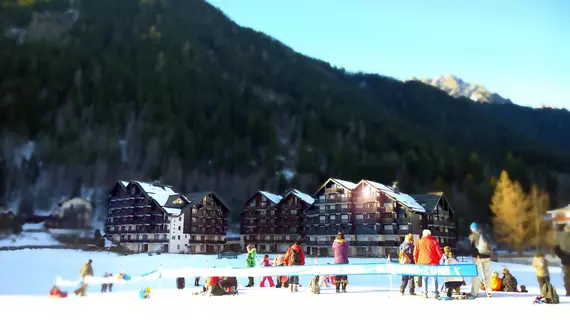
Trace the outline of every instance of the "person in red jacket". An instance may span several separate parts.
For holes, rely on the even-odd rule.
[[[64,298],[68,296],[67,292],[62,292],[58,287],[54,285],[50,291],[49,295],[51,296],[49,297],[60,298]]]
[[[284,264],[287,266],[294,266],[305,265],[305,256],[300,241],[296,241],[295,244],[290,247],[286,253],[284,259]],[[299,276],[295,275],[291,275],[289,278],[289,286],[291,292],[298,292]]]
[[[264,276],[261,281],[260,283],[260,287],[265,287],[265,282],[268,281],[269,281],[269,283],[270,287],[274,287],[274,285],[275,285],[272,277],[270,276]],[[269,255],[264,255],[264,257],[262,261],[262,265],[265,267],[269,267],[272,266],[272,265],[269,260]]]
[[[437,240],[431,235],[431,231],[426,229],[422,233],[422,238],[415,243],[413,255],[415,263],[422,265],[439,265],[443,252]],[[424,293],[424,297],[427,298],[428,296],[428,281],[429,277],[423,277],[424,287],[423,285]],[[435,286],[435,290],[434,292],[435,298],[439,298],[438,283],[438,278],[434,277]]]

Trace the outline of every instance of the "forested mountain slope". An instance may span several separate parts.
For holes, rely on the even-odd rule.
[[[29,1],[25,6],[14,0],[4,0],[0,20],[5,36],[0,41],[0,98],[3,153],[0,191],[7,205],[14,199],[33,199],[37,207],[47,207],[54,198],[88,188],[106,191],[117,178],[157,179],[186,191],[217,189],[239,214],[241,202],[258,187],[278,192],[291,185],[310,193],[329,175],[349,180],[366,178],[387,183],[397,179],[405,191],[420,192],[436,188],[448,191],[458,209],[468,215],[486,215],[490,189],[488,178],[504,168],[527,185],[534,180],[555,195],[565,190],[561,179],[570,169],[570,111],[526,108],[513,105],[490,105],[454,98],[439,89],[414,81],[405,83],[377,75],[350,74],[322,62],[301,55],[264,34],[237,25],[203,0],[135,0]],[[28,140],[34,141],[33,151],[21,162],[14,157]],[[56,16],[72,8],[72,15]],[[104,191],[99,194],[104,207]]]

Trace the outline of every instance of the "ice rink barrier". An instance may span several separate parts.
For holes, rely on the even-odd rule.
[[[107,278],[101,277],[88,277],[83,281],[88,284],[117,283],[144,281],[153,281],[161,279],[172,279],[180,277],[193,277],[222,276],[243,278],[247,277],[280,276],[298,275],[302,276],[319,274],[320,275],[401,275],[447,277],[453,276],[468,277],[478,277],[477,266],[471,263],[448,265],[424,265],[389,263],[374,263],[372,264],[321,265],[299,266],[239,268],[226,267],[218,268],[184,268],[170,269],[161,267],[145,274],[135,275],[125,272],[126,277],[115,276]],[[67,281],[58,277],[55,283],[61,286],[77,285],[80,281]]]

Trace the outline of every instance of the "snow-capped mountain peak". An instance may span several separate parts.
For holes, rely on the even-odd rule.
[[[474,101],[500,104],[513,103],[508,99],[504,98],[497,94],[488,91],[483,85],[477,84],[470,84],[455,76],[450,74],[443,75],[433,78],[412,78],[411,80],[420,81],[424,83],[438,88],[446,92],[453,97],[466,97]]]

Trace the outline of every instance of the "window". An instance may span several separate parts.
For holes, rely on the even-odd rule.
[[[178,221],[181,221],[181,218],[183,217],[179,217]]]
[[[177,245],[177,249],[179,250],[180,249],[180,245]]]
[[[185,235],[186,240],[188,237],[188,235]]]
[[[337,221],[336,220],[337,216],[335,215],[330,215],[329,218],[331,222]]]
[[[181,226],[178,226],[178,230],[180,231],[181,230]]]
[[[290,227],[290,228],[289,232],[292,233],[297,233],[297,228],[295,227]]]
[[[384,224],[383,227],[384,225],[384,230],[394,230],[393,225],[391,224]]]
[[[409,230],[409,226],[406,224],[404,225],[398,225],[398,229],[403,231],[407,231]]]
[[[359,214],[355,216],[356,218],[356,220],[363,220],[363,215],[361,214]]]
[[[292,215],[296,215],[297,214],[297,210],[290,210],[290,214]]]
[[[319,222],[321,223],[325,223],[326,219],[326,216],[321,216],[323,215],[319,216]]]
[[[179,236],[181,235],[178,235],[178,239],[179,241],[181,237]]]
[[[349,216],[345,214],[346,215],[341,215],[341,219],[342,223],[348,223],[349,221]]]

